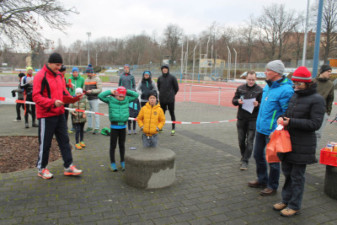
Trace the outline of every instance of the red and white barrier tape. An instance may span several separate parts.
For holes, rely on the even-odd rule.
[[[237,119],[232,119],[230,120],[215,121],[207,122],[192,122],[174,121],[167,121],[164,123],[169,124],[173,124],[171,123],[178,124],[186,125],[195,124],[209,124],[224,123],[237,121]],[[2,101],[14,103],[19,103],[35,105],[35,102],[26,101],[22,100],[18,100],[6,98],[4,97],[0,97],[0,101]],[[85,113],[94,114],[98,115],[105,116],[109,117],[109,115],[107,114],[96,112],[84,110],[77,109],[65,107],[66,110],[71,111],[81,112]],[[136,120],[138,119],[134,118],[129,117],[129,120]]]

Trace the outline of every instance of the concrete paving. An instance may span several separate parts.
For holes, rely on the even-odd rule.
[[[323,193],[325,170],[325,166],[318,163],[307,167],[305,191],[302,207],[302,214],[291,218],[282,218],[278,212],[272,210],[272,205],[281,200],[280,191],[285,179],[281,175],[279,192],[273,197],[260,197],[258,189],[248,188],[247,182],[256,178],[254,158],[250,160],[248,171],[239,171],[240,156],[237,142],[236,125],[234,121],[228,123],[196,125],[177,125],[175,137],[170,136],[170,124],[165,125],[164,132],[159,135],[159,146],[173,150],[176,154],[176,182],[168,188],[151,190],[143,190],[130,187],[125,183],[123,172],[113,173],[109,168],[109,137],[85,133],[85,140],[87,147],[83,150],[73,152],[74,164],[85,171],[80,177],[64,177],[61,159],[51,163],[48,167],[55,177],[50,180],[44,180],[38,177],[36,168],[0,175],[0,224],[150,224],[295,224],[337,224],[336,202]],[[214,121],[236,118],[236,109],[195,103],[176,103],[176,120],[185,121]],[[0,105],[1,126],[0,135],[37,135],[37,128],[24,129],[24,122],[12,122],[15,117],[15,105]],[[336,139],[337,123],[328,124],[323,134],[322,144]],[[141,134],[127,136],[126,145],[128,152],[130,147],[137,147],[141,145]],[[108,118],[104,117],[101,121],[101,127],[108,126]],[[100,105],[100,112],[107,112],[107,105]],[[337,114],[337,107],[334,106],[332,115]],[[70,134],[70,139],[74,144],[74,135]],[[31,149],[32,153],[37,155],[37,149]],[[167,113],[167,120],[171,119]]]

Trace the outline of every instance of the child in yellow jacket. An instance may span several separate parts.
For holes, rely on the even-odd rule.
[[[142,138],[144,147],[155,147],[157,146],[158,138],[158,133],[163,127],[165,123],[165,116],[163,111],[159,104],[157,102],[157,92],[154,91],[149,94],[149,100],[141,109],[137,118],[138,124],[141,129],[142,129],[143,133]]]

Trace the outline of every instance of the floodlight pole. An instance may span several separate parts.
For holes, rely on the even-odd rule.
[[[307,0],[307,7],[306,20],[305,27],[304,40],[303,47],[302,62],[302,66],[305,66],[306,61],[306,57],[307,41],[308,26],[309,18],[309,12],[310,0]]]
[[[235,52],[235,56],[234,61],[235,59],[234,64],[234,79],[236,79],[236,75],[237,61],[237,52],[233,47],[234,54]]]
[[[227,45],[228,53],[228,60],[227,65],[228,63],[227,76],[227,83],[229,81],[230,77],[231,62],[231,52],[228,46]]]
[[[194,48],[193,53],[193,66],[192,79],[192,83],[194,83],[194,75],[195,61],[195,51],[198,46],[199,42],[198,42]]]
[[[180,84],[182,82],[183,72],[184,61],[183,60],[184,56],[183,55],[183,51],[184,41],[182,41],[182,45],[181,60],[181,69],[180,80]]]
[[[90,40],[91,32],[87,32],[88,38],[88,45],[87,43],[88,47],[87,45],[88,49],[88,66],[90,63],[90,46],[89,48]]]
[[[320,44],[321,26],[322,17],[323,5],[323,0],[319,0],[318,12],[317,19],[317,24],[315,40],[314,55],[313,68],[312,73],[312,77],[315,78],[317,74],[318,67],[319,61],[319,52]]]

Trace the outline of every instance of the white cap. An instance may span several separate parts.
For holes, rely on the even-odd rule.
[[[79,93],[82,94],[83,92],[82,88],[76,88],[75,93],[75,94]]]

